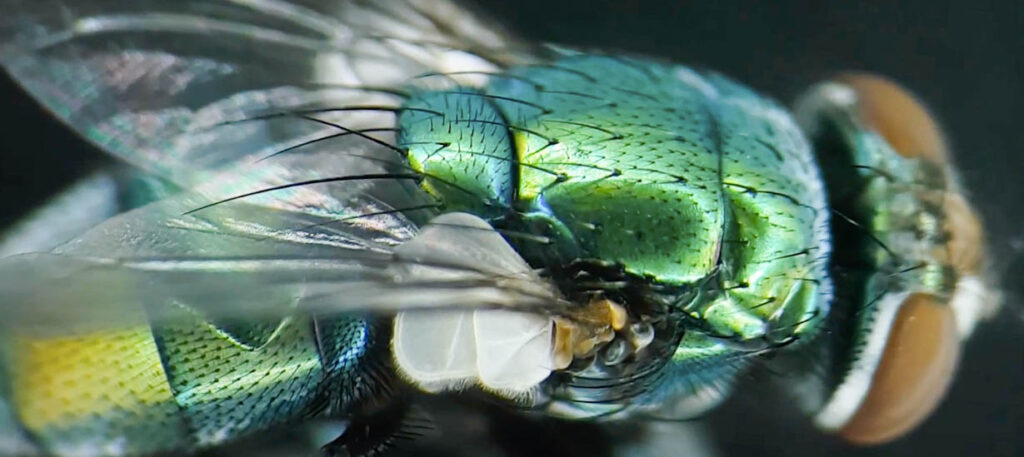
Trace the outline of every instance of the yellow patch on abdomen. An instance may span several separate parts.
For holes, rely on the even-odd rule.
[[[41,430],[47,427],[61,427],[100,417],[136,417],[141,420],[150,415],[150,408],[175,402],[150,328],[146,326],[116,331],[107,331],[69,337],[13,337],[10,345],[9,372],[12,405],[23,424],[30,430]]]

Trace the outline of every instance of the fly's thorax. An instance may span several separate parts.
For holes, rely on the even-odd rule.
[[[647,285],[660,291],[707,289],[699,301],[681,291],[673,298],[660,295],[676,321],[671,334],[659,336],[677,346],[657,357],[679,366],[678,377],[668,376],[667,384],[693,384],[695,369],[746,358],[737,355],[760,343],[774,344],[812,333],[827,310],[831,288],[826,266],[830,247],[823,185],[806,140],[787,113],[773,102],[721,76],[652,61],[583,54],[563,57],[552,64],[511,68],[479,90],[457,89],[420,93],[407,103],[399,121],[399,139],[413,167],[425,173],[424,187],[447,206],[476,213],[509,232],[541,236],[509,239],[528,262],[549,272],[572,270],[566,266],[586,264],[609,266],[623,274],[616,282],[597,274],[591,293],[622,285]],[[622,303],[635,315],[642,305],[626,301]]]
[[[510,206],[514,195],[514,180],[516,176],[513,146],[508,127],[502,115],[487,96],[475,89],[459,87],[448,91],[436,91],[419,93],[404,105],[398,119],[400,128],[397,140],[398,147],[405,150],[411,167],[425,176],[421,186],[444,204],[447,210],[468,211],[486,217],[494,217]]]
[[[816,86],[798,103],[797,114],[814,142],[829,187],[830,203],[838,217],[831,222],[837,248],[832,266],[836,273],[837,300],[827,325],[831,328],[803,363],[815,366],[820,374],[802,385],[800,398],[822,428],[835,431],[853,442],[868,444],[894,440],[920,423],[940,401],[955,371],[961,340],[969,335],[977,320],[995,306],[994,296],[986,291],[984,250],[981,227],[958,184],[943,138],[934,120],[916,99],[888,80],[868,75],[850,75]]]

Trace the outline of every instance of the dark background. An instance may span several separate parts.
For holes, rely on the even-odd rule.
[[[929,105],[946,128],[967,188],[971,191],[989,231],[997,269],[1007,294],[1005,310],[994,322],[981,327],[966,348],[959,375],[948,398],[922,428],[896,443],[869,449],[854,449],[816,431],[785,402],[752,385],[709,419],[724,455],[937,456],[1024,456],[1024,329],[1021,300],[1024,295],[1024,230],[1019,226],[1024,212],[1024,157],[1020,107],[1024,101],[1024,4],[1012,1],[991,2],[975,1],[835,2],[711,1],[521,0],[480,2],[492,15],[529,37],[556,42],[652,54],[719,70],[787,103],[808,85],[841,70],[865,70],[887,75],[910,87]],[[6,225],[75,177],[99,163],[101,156],[34,105],[4,76],[0,80],[0,227]]]

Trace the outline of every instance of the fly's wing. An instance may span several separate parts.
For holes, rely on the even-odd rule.
[[[23,401],[13,407],[19,412],[43,410],[68,398],[47,389],[56,382],[33,384],[34,375],[47,376],[62,369],[97,370],[104,380],[132,378],[132,362],[160,360],[134,351],[126,369],[110,359],[123,353],[98,351],[108,344],[134,344],[133,336],[142,333],[145,345],[153,342],[148,336],[152,325],[190,328],[203,320],[220,334],[248,336],[245,330],[276,322],[281,330],[295,315],[325,317],[383,312],[492,307],[547,312],[558,302],[552,289],[530,273],[502,268],[510,263],[492,255],[501,248],[509,250],[501,236],[488,227],[462,223],[459,219],[485,224],[473,216],[450,213],[433,218],[422,230],[407,217],[370,193],[371,189],[356,184],[382,174],[352,163],[347,174],[291,187],[266,188],[235,194],[233,189],[246,189],[258,182],[243,175],[232,181],[224,174],[206,190],[183,193],[115,217],[48,254],[29,254],[0,259],[0,316],[0,367],[0,388]],[[47,435],[46,446],[100,442],[119,433],[124,423],[105,416],[93,422],[114,431],[83,434]],[[9,454],[23,443],[16,437],[5,443],[7,433],[17,429],[0,403],[0,449]],[[87,399],[110,394],[107,384],[71,384]],[[50,425],[49,416],[25,413],[35,433]],[[111,401],[118,408],[135,400],[135,390]],[[229,196],[210,203],[210,196],[231,188]],[[76,347],[64,357],[51,357],[62,347]],[[155,424],[140,414],[137,422],[146,428]],[[248,394],[248,385],[232,385],[238,392]],[[318,203],[338,206],[332,211],[322,211]],[[177,446],[176,442],[155,441],[155,446]],[[127,446],[142,446],[135,435]],[[276,333],[257,333],[273,338]]]
[[[6,307],[41,301],[59,303],[70,297],[92,297],[96,305],[135,301],[141,293],[151,296],[203,295],[206,302],[254,294],[254,301],[281,305],[259,292],[281,287],[288,298],[296,293],[288,288],[301,283],[306,303],[315,295],[334,296],[339,289],[362,291],[384,303],[394,303],[395,294],[415,291],[407,285],[380,296],[349,284],[357,278],[369,277],[374,284],[395,284],[389,270],[396,261],[390,249],[411,238],[418,225],[434,214],[393,145],[394,113],[404,99],[400,87],[424,73],[453,73],[447,79],[476,78],[507,63],[529,59],[517,44],[450,2],[408,0],[308,2],[272,0],[240,1],[5,1],[0,22],[0,63],[28,91],[72,127],[110,153],[184,188],[188,193],[111,220],[50,255],[18,258],[5,262],[13,298]],[[415,301],[437,300],[438,294],[412,294]],[[40,300],[35,293],[71,294]],[[335,276],[310,279],[319,270]],[[62,287],[45,291],[60,278]],[[247,312],[260,306],[249,302]]]
[[[446,1],[389,0],[359,1],[204,0],[119,2],[114,0],[0,1],[0,65],[33,96],[75,130],[115,156],[175,184],[184,192],[109,220],[50,253],[22,255],[0,260],[0,337],[14,342],[72,341],[113,330],[148,329],[151,323],[200,317],[210,322],[259,322],[301,314],[364,313],[487,307],[550,311],[559,301],[549,286],[528,272],[502,270],[492,254],[506,242],[492,230],[436,216],[435,204],[416,184],[423,177],[409,169],[394,145],[395,115],[404,100],[403,85],[430,78],[470,84],[506,64],[529,59],[491,29]],[[443,222],[438,230],[419,230],[428,219]],[[423,73],[447,73],[443,77],[417,78]]]
[[[248,188],[280,186],[347,172],[338,161],[322,160],[328,153],[365,154],[366,144],[350,149],[352,137],[363,143],[393,144],[394,112],[403,102],[401,86],[425,73],[453,73],[448,79],[467,82],[506,63],[528,59],[522,45],[449,1],[391,0],[360,1],[206,0],[121,2],[114,0],[0,0],[0,66],[46,107],[76,131],[111,154],[188,190],[213,182],[236,181],[217,177],[225,171],[248,175]],[[24,229],[4,238],[0,251],[21,252],[68,238],[50,228],[35,231],[38,225],[26,228],[46,237],[41,244],[20,236]],[[321,187],[302,190],[308,210],[324,215],[341,205]],[[391,150],[369,160],[397,159]],[[84,218],[76,227],[93,225],[97,219]],[[287,151],[290,158],[260,159]],[[50,218],[32,218],[53,228]],[[348,217],[349,210],[335,216]]]
[[[473,216],[454,213],[435,218],[419,236],[414,225],[398,212],[380,211],[344,219],[320,218],[287,208],[233,201],[184,215],[182,209],[195,208],[194,194],[184,194],[117,216],[51,253],[28,254],[0,259],[0,287],[4,291],[2,328],[19,332],[74,334],[120,328],[173,319],[183,307],[208,319],[251,319],[282,318],[296,313],[311,314],[361,313],[488,307],[550,311],[559,303],[553,289],[527,271],[502,267],[508,263],[493,252],[509,252],[502,237]]]
[[[232,121],[286,111],[314,112],[339,125],[390,142],[393,110],[401,104],[400,86],[425,73],[452,73],[451,79],[478,77],[507,63],[529,58],[491,24],[485,23],[446,0],[305,1],[265,0],[250,1],[224,0],[143,1],[94,0],[2,0],[0,23],[0,64],[38,100],[77,131],[112,154],[188,189],[224,170],[246,165],[284,148],[338,132],[337,128],[288,116],[238,123]]]

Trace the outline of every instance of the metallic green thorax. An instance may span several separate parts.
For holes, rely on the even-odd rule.
[[[423,186],[453,210],[469,211],[493,219],[513,217],[521,223],[509,227],[527,232],[543,225],[543,234],[552,238],[561,262],[594,261],[617,265],[633,276],[660,285],[699,288],[703,293],[681,294],[675,306],[694,319],[672,360],[691,371],[719,356],[732,361],[738,348],[721,340],[780,342],[813,329],[827,311],[832,285],[825,269],[829,253],[828,216],[823,185],[809,146],[787,112],[773,102],[721,76],[657,62],[583,54],[564,57],[551,65],[519,67],[493,77],[484,89],[461,88],[421,93],[409,101],[399,119],[399,146],[408,150],[411,165],[428,175]],[[529,243],[519,243],[525,258],[536,258]]]

